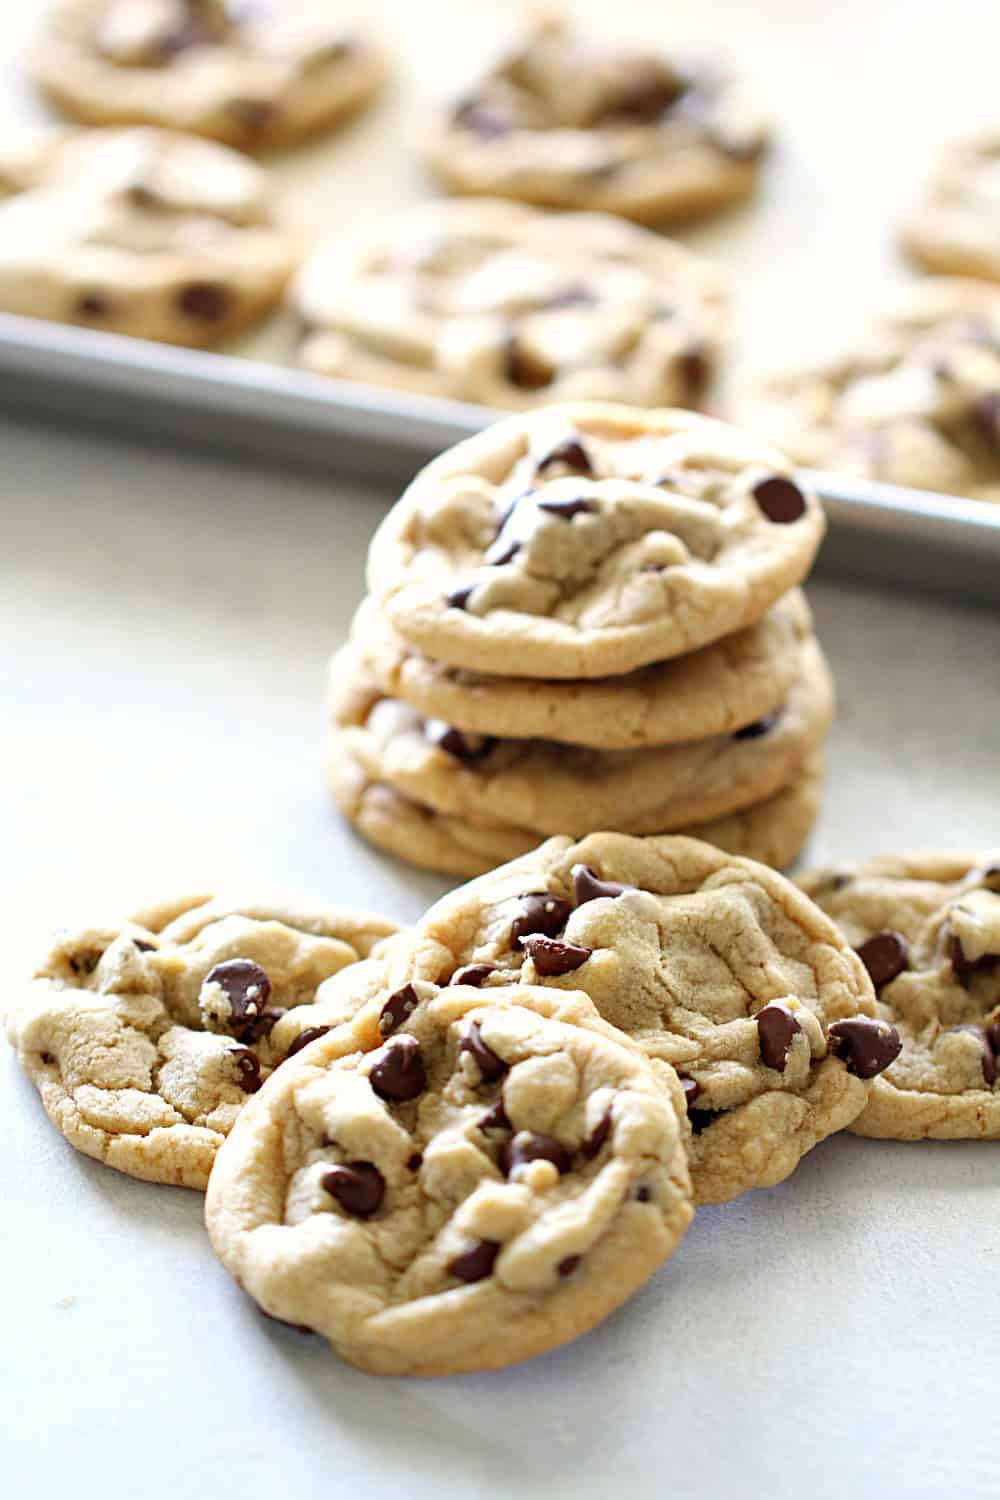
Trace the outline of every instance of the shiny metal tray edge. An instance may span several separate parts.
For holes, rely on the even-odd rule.
[[[5,413],[66,422],[162,445],[191,447],[237,459],[252,459],[399,483],[430,456],[495,419],[495,413],[478,407],[330,380],[269,362],[183,349],[11,315],[0,315],[0,396]],[[897,587],[929,589],[1000,607],[1000,506],[809,471],[804,477],[824,499],[831,525],[819,570]]]

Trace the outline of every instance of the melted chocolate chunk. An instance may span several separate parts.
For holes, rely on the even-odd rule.
[[[487,963],[465,965],[454,973],[448,982],[449,986],[460,985],[465,985],[477,988],[482,986],[485,980],[494,970],[494,966]]]
[[[575,902],[578,907],[595,899],[606,898],[613,899],[636,888],[628,885],[600,879],[590,867],[584,864],[577,864],[572,867],[571,873],[573,881]]]
[[[865,966],[877,993],[906,969],[908,961],[908,943],[902,935],[892,930],[873,935],[855,950]]]
[[[648,1186],[642,1185],[635,1190],[634,1198],[636,1202],[647,1203],[651,1200],[651,1192]]]
[[[543,389],[551,384],[555,373],[551,367],[535,358],[521,347],[515,335],[511,335],[507,342],[504,358],[504,375],[509,383],[520,389],[533,391]]]
[[[758,482],[754,487],[753,496],[762,513],[774,524],[792,524],[806,514],[807,506],[803,493],[793,481],[783,476],[775,475]]]
[[[229,1050],[235,1060],[238,1073],[237,1083],[242,1090],[248,1094],[256,1093],[261,1086],[260,1065],[255,1053],[244,1047]]]
[[[733,732],[732,739],[738,741],[755,739],[762,737],[771,731],[780,718],[780,711],[775,711]]]
[[[458,1255],[449,1263],[447,1268],[451,1275],[464,1282],[471,1283],[477,1282],[490,1276],[501,1247],[499,1242],[491,1240],[481,1240],[468,1250]]]
[[[521,947],[533,960],[536,971],[540,976],[549,977],[559,976],[574,971],[583,965],[592,955],[592,949],[575,945],[539,935],[525,937]]]
[[[1000,392],[990,391],[978,397],[973,406],[973,418],[977,431],[991,448],[1000,451]]]
[[[541,474],[554,465],[563,465],[575,473],[591,477],[594,472],[591,460],[580,438],[569,435],[536,462],[536,473]]]
[[[681,1082],[685,1103],[689,1113],[694,1100],[699,1097],[702,1091],[700,1084],[686,1073],[678,1071],[678,1077]]]
[[[704,344],[696,344],[681,353],[677,359],[677,365],[686,389],[688,399],[695,401],[702,399],[706,393],[711,379],[711,364],[707,348]]]
[[[468,735],[439,719],[427,719],[424,725],[424,736],[430,743],[456,759],[466,763],[473,763],[486,757],[499,742],[495,737],[480,735]]]
[[[497,567],[507,565],[522,550],[522,543],[518,540],[508,540],[501,536],[489,547],[484,555],[484,560],[487,565]]]
[[[419,1152],[414,1152],[407,1160],[406,1165],[409,1170],[415,1172],[419,1170],[423,1162],[423,1154]]]
[[[229,314],[231,303],[229,292],[225,287],[217,283],[205,282],[191,282],[177,293],[176,304],[179,311],[185,316],[202,323],[214,323],[222,321]]]
[[[393,993],[387,1000],[380,1011],[378,1023],[379,1033],[384,1037],[389,1035],[405,1022],[418,1004],[418,997],[412,985],[408,984]]]
[[[333,1029],[329,1025],[306,1027],[293,1041],[289,1047],[284,1061],[305,1048],[312,1042],[327,1034]]]
[[[1000,1020],[999,1018],[986,1026],[986,1032],[995,1053],[1000,1059]]]
[[[250,959],[236,958],[215,965],[205,977],[204,985],[217,984],[223,992],[229,1004],[229,1014],[224,1023],[233,1035],[243,1042],[255,1041],[268,1034],[279,1017],[279,1012],[266,1010],[266,1004],[271,992],[271,983],[266,971]]]
[[[47,1066],[53,1065],[56,1061],[55,1055],[47,1051],[42,1051],[39,1055],[41,1063]]]
[[[509,1070],[509,1065],[492,1050],[483,1040],[479,1023],[470,1020],[463,1034],[460,1045],[460,1052],[467,1052],[474,1059],[484,1083],[498,1082]]]
[[[383,1100],[399,1103],[411,1101],[420,1095],[426,1086],[426,1072],[419,1045],[415,1038],[404,1035],[389,1043],[376,1054],[376,1059],[369,1071],[369,1080],[374,1091]]]
[[[608,1109],[597,1123],[591,1133],[581,1144],[580,1149],[583,1156],[587,1159],[593,1159],[599,1152],[607,1140],[611,1130],[612,1124],[611,1113]]]
[[[581,498],[571,499],[543,499],[538,502],[538,509],[546,513],[570,522],[576,515],[596,513],[598,508],[596,502]]]
[[[780,1072],[785,1070],[789,1050],[794,1036],[800,1032],[801,1028],[793,1012],[786,1006],[778,1002],[771,1002],[758,1012],[756,1018],[761,1058],[765,1066]]]
[[[135,948],[140,952],[144,953],[146,952],[157,951],[157,945],[156,943],[137,938],[132,940]]]
[[[557,1270],[557,1274],[561,1279],[565,1279],[574,1273],[579,1267],[582,1262],[582,1255],[570,1255],[565,1257],[558,1263]]]
[[[536,1160],[550,1161],[562,1176],[570,1170],[571,1160],[569,1153],[557,1140],[546,1135],[520,1131],[512,1140],[503,1144],[498,1154],[498,1164],[505,1177],[509,1177],[516,1168]]]
[[[497,139],[510,133],[513,127],[510,120],[480,99],[471,98],[459,102],[452,113],[452,123],[484,140]]]
[[[367,1219],[373,1215],[381,1205],[385,1191],[385,1179],[376,1166],[369,1162],[358,1161],[345,1165],[337,1165],[322,1176],[321,1187],[334,1198],[345,1212],[355,1217]]]
[[[457,586],[445,595],[445,601],[448,606],[455,608],[464,609],[476,587],[476,582]]]
[[[520,899],[520,911],[511,924],[510,939],[512,947],[520,949],[526,936],[537,934],[554,937],[563,929],[572,909],[567,901],[546,892],[536,892],[523,895]]]
[[[835,1021],[828,1029],[828,1040],[832,1051],[845,1059],[849,1071],[862,1079],[869,1079],[883,1072],[898,1056],[903,1046],[897,1030],[886,1022],[860,1016]]]
[[[949,943],[949,958],[956,977],[964,987],[968,988],[972,978],[976,975],[991,971],[1000,961],[1000,955],[987,953],[971,961],[966,955],[960,939],[957,934],[952,934]]]
[[[985,1084],[992,1089],[997,1079],[997,1056],[993,1040],[989,1031],[982,1025],[967,1023],[957,1025],[949,1029],[954,1032],[964,1032],[975,1036],[979,1042],[982,1050],[982,1068]]]
[[[491,1109],[484,1113],[477,1123],[477,1128],[484,1133],[493,1130],[510,1131],[512,1127],[503,1105],[502,1099],[498,1099]]]
[[[701,1110],[688,1107],[688,1117],[693,1134],[697,1136],[701,1134],[715,1122],[724,1111]]]
[[[75,316],[91,319],[102,319],[108,317],[111,311],[111,302],[104,294],[94,291],[89,291],[79,294],[74,305]]]

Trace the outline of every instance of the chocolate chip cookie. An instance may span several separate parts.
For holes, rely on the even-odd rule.
[[[800,648],[800,672],[782,704],[767,716],[733,732],[685,743],[606,752],[538,739],[505,739],[460,731],[440,721],[425,719],[407,703],[386,696],[363,671],[352,647],[343,649],[332,668],[333,704],[332,759],[346,753],[363,767],[369,781],[387,784],[447,815],[485,819],[547,833],[583,834],[609,828],[638,833],[667,832],[737,812],[775,794],[792,780],[829,730],[834,708],[833,683],[820,648],[813,639]]]
[[[875,1083],[867,1107],[850,1128],[860,1134],[895,1139],[1000,1138],[1000,853],[934,853],[879,857],[863,865],[817,871],[802,877],[798,884],[836,921],[867,967],[878,998],[878,1014],[897,1029],[903,1043],[900,1055]]]
[[[920,264],[933,271],[1000,281],[1000,131],[991,130],[956,142],[943,151],[920,201],[901,227],[900,236],[903,247]]]
[[[545,402],[584,398],[630,401],[638,405],[700,406],[708,393],[730,328],[722,275],[706,261],[658,235],[605,215],[556,216],[513,204],[486,200],[431,203],[407,210],[365,232],[336,238],[310,258],[298,277],[293,300],[304,330],[299,359],[319,373],[496,407],[526,410]]]
[[[419,979],[443,985],[472,969],[483,994],[519,982],[584,991],[604,1019],[632,1037],[648,1055],[665,1060],[680,1072],[688,1101],[690,1159],[696,1202],[725,1201],[752,1187],[779,1183],[818,1141],[850,1124],[866,1106],[873,1078],[896,1058],[901,1043],[891,1024],[876,1017],[873,989],[865,967],[830,919],[777,872],[688,838],[598,834],[576,843],[562,837],[439,900],[396,951],[385,982],[394,988]]]
[[[482,674],[447,666],[422,655],[398,635],[368,600],[358,610],[350,640],[363,674],[371,677],[386,696],[404,701],[428,719],[441,721],[464,734],[517,738],[538,738],[610,751],[667,744],[736,731],[763,720],[780,708],[801,671],[802,649],[811,632],[811,615],[802,593],[795,589],[753,626],[692,653],[615,678],[582,680],[543,680]],[[337,657],[331,665],[330,694],[339,693]]]
[[[370,843],[411,863],[446,874],[467,877],[479,875],[533,850],[540,840],[536,832],[471,816],[464,818],[442,813],[372,778],[363,765],[345,750],[330,765],[330,787],[342,813]],[[790,864],[800,852],[819,814],[822,790],[822,760],[814,754],[793,781],[774,796],[729,816],[677,831],[731,852],[781,869]]]
[[[681,411],[648,411],[597,403],[578,403],[509,418],[449,450],[421,471],[378,530],[369,555],[369,587],[376,604],[399,635],[427,655],[449,665],[500,675],[580,679],[619,675],[696,649],[756,622],[808,573],[825,528],[820,503],[797,484],[780,454],[731,427]]]
[[[764,380],[748,396],[741,415],[749,427],[781,445],[796,461],[817,468],[948,494],[993,501],[1000,500],[1000,288],[981,282],[951,278],[932,278],[907,287],[854,348],[825,363]]]
[[[565,19],[546,17],[460,96],[438,124],[429,145],[430,167],[456,192],[493,195],[561,208],[598,209],[649,222],[688,218],[716,211],[751,193],[769,136],[769,125],[742,81],[715,60],[649,50],[624,51],[579,36]]]
[[[323,0],[59,0],[51,8],[30,58],[30,71],[48,98],[70,117],[91,126],[140,123],[193,132],[252,152],[288,145],[331,126],[369,101],[383,79],[384,65],[380,54],[356,18]]]
[[[157,906],[126,923],[60,935],[40,968],[30,991],[8,1011],[7,1033],[24,1071],[38,1089],[50,1119],[74,1147],[136,1178],[204,1189],[219,1145],[249,1097],[276,1066],[310,1040],[314,1028],[325,1023],[321,1005],[323,981],[373,952],[398,927],[383,917],[342,909],[316,912],[198,897]]]
[[[567,996],[561,1005],[525,986],[487,994],[461,985],[435,994],[429,986],[412,987],[384,1003],[380,1045],[373,1051],[349,1050],[343,1030],[317,1041],[254,1097],[219,1155],[206,1202],[211,1244],[229,1271],[270,1315],[317,1330],[351,1363],[377,1374],[433,1375],[498,1368],[551,1349],[587,1331],[618,1307],[671,1254],[689,1222],[692,1208],[678,1113],[684,1106],[677,1080],[599,1022],[584,996]]]
[[[40,132],[0,143],[0,310],[188,346],[215,345],[263,316],[279,299],[297,258],[297,245],[271,214],[269,180],[260,168],[227,147],[170,132],[141,128],[115,130]]]

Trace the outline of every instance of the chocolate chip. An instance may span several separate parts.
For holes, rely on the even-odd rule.
[[[56,1060],[54,1055],[47,1051],[43,1051],[39,1054],[40,1058],[40,1061],[45,1065],[49,1066],[54,1064]]]
[[[872,936],[855,950],[865,967],[877,992],[893,980],[906,969],[908,960],[908,943],[902,935],[894,931],[887,931]]]
[[[423,1155],[419,1152],[414,1152],[407,1160],[406,1165],[409,1170],[415,1172],[419,1170],[423,1162]]]
[[[479,735],[469,736],[438,719],[428,719],[424,725],[424,736],[431,744],[457,759],[466,763],[473,763],[484,758],[494,749],[499,741],[494,737]]]
[[[75,314],[80,317],[85,317],[91,319],[105,318],[111,313],[111,304],[108,298],[100,293],[91,291],[79,294],[75,304]]]
[[[406,1021],[418,1004],[418,997],[412,985],[408,984],[390,995],[380,1011],[378,1022],[378,1030],[383,1037],[388,1036]]]
[[[456,971],[448,982],[449,986],[460,985],[465,985],[477,988],[482,986],[485,980],[494,970],[494,966],[486,963],[478,963],[464,966]]]
[[[973,406],[973,417],[977,430],[991,448],[1000,450],[1000,392],[990,391],[978,397]]]
[[[500,537],[489,547],[484,555],[484,560],[487,565],[497,567],[507,565],[522,550],[522,543],[518,540],[510,540]]]
[[[500,1243],[492,1240],[481,1240],[471,1248],[452,1259],[447,1268],[450,1274],[467,1284],[477,1282],[491,1275],[494,1264],[501,1248]]]
[[[643,1203],[648,1203],[651,1197],[651,1193],[648,1186],[642,1185],[637,1188],[634,1195],[636,1201]]]
[[[780,1002],[770,1002],[757,1013],[756,1017],[761,1058],[765,1066],[780,1072],[785,1070],[789,1050],[794,1036],[800,1032],[801,1028],[793,1012]]]
[[[805,514],[807,508],[804,494],[793,481],[783,476],[775,475],[759,481],[754,487],[753,495],[761,511],[774,524],[786,524],[795,522]]]
[[[274,107],[268,101],[250,98],[234,98],[229,102],[228,111],[248,136],[254,136],[261,133],[274,117]]]
[[[385,1190],[385,1178],[374,1164],[364,1161],[358,1161],[345,1165],[337,1165],[322,1176],[321,1187],[336,1200],[345,1212],[355,1217],[367,1219],[375,1213],[382,1203]]]
[[[380,1098],[392,1102],[407,1102],[419,1096],[426,1086],[426,1072],[419,1045],[415,1038],[404,1035],[389,1043],[376,1054],[376,1059],[369,1071],[369,1080],[374,1091]]]
[[[473,98],[459,102],[451,114],[453,124],[474,134],[483,140],[490,140],[499,138],[511,132],[512,122],[490,107],[481,100]]]
[[[949,946],[949,957],[955,974],[964,987],[968,988],[971,980],[974,975],[992,970],[1000,961],[1000,955],[987,953],[974,960],[967,957],[958,934],[951,934]]]
[[[724,1111],[703,1110],[688,1108],[688,1118],[693,1134],[699,1136],[717,1120]]]
[[[555,977],[574,971],[583,965],[592,955],[592,949],[575,945],[539,935],[525,937],[521,946],[533,961],[538,974],[545,977]]]
[[[898,1056],[903,1046],[897,1030],[886,1022],[859,1016],[836,1021],[829,1027],[828,1038],[834,1053],[844,1057],[849,1071],[862,1079],[869,1079],[883,1072]]]
[[[582,1262],[582,1256],[578,1255],[570,1255],[563,1258],[557,1265],[557,1273],[560,1278],[564,1279],[572,1275],[579,1267]]]
[[[577,864],[572,867],[571,875],[573,880],[575,903],[580,906],[595,899],[604,898],[613,899],[634,889],[632,886],[600,879],[591,867],[584,864]]]
[[[775,711],[733,732],[732,739],[738,741],[756,739],[764,736],[774,727],[780,717],[780,711]]]
[[[302,1050],[314,1041],[327,1034],[331,1031],[332,1027],[323,1025],[305,1028],[292,1042],[287,1051],[285,1060]]]
[[[548,468],[561,464],[578,474],[590,476],[594,473],[592,462],[579,437],[568,436],[537,461],[536,472],[542,475]]]
[[[968,1023],[957,1025],[949,1029],[953,1032],[964,1032],[974,1035],[979,1042],[982,1050],[982,1068],[985,1084],[992,1088],[997,1078],[997,1060],[993,1040],[988,1030],[982,1025]]]
[[[694,1079],[684,1072],[678,1071],[678,1077],[681,1083],[686,1106],[689,1111],[694,1101],[702,1092],[701,1085]]]
[[[477,586],[475,582],[459,585],[445,595],[445,601],[448,606],[461,609],[465,608],[471,595]]]
[[[501,1146],[498,1156],[498,1165],[506,1178],[517,1168],[536,1160],[545,1160],[555,1165],[561,1176],[570,1170],[571,1160],[569,1153],[557,1140],[545,1135],[522,1131]]]
[[[555,937],[565,925],[572,909],[567,901],[546,892],[536,892],[523,895],[520,899],[520,911],[511,924],[510,941],[513,948],[520,949],[524,937],[535,934]]]
[[[504,358],[504,374],[508,382],[518,388],[532,391],[542,389],[550,385],[554,377],[553,369],[532,356],[520,346],[515,335],[511,335],[507,342]]]
[[[704,397],[707,391],[711,377],[711,364],[707,349],[703,344],[695,344],[677,356],[677,365],[684,383],[688,399],[696,401]]]
[[[256,1093],[261,1086],[260,1067],[259,1061],[253,1052],[246,1048],[230,1049],[230,1055],[234,1057],[239,1075],[237,1082],[239,1086],[245,1093],[250,1094]]]
[[[538,509],[566,521],[570,521],[579,514],[594,514],[598,509],[595,501],[579,498],[573,499],[543,499],[538,502]]]
[[[144,952],[157,951],[157,944],[152,942],[137,938],[132,940],[134,947],[140,952]]]
[[[480,1131],[487,1132],[491,1130],[500,1130],[509,1131],[512,1127],[503,1105],[502,1099],[498,1099],[491,1109],[482,1115],[477,1123],[477,1127]]]
[[[277,1013],[266,1010],[266,1003],[271,992],[271,981],[264,969],[250,959],[236,958],[215,965],[205,976],[203,986],[218,984],[229,1004],[229,1014],[224,1023],[232,1033],[244,1042],[253,1041],[269,1033],[278,1018]]]
[[[459,1052],[467,1052],[474,1060],[479,1070],[482,1081],[488,1083],[497,1081],[505,1076],[509,1070],[509,1065],[492,1050],[483,1040],[479,1023],[470,1021],[463,1034],[460,1044]]]
[[[220,284],[208,282],[192,282],[180,290],[176,299],[177,306],[180,312],[197,322],[214,323],[222,321],[227,315],[230,309],[230,298],[227,289]]]
[[[1000,1058],[1000,1018],[986,1027],[986,1033],[995,1054]]]
[[[581,1143],[580,1150],[585,1159],[593,1159],[599,1152],[610,1134],[612,1123],[611,1113],[609,1109],[600,1119],[588,1137]]]

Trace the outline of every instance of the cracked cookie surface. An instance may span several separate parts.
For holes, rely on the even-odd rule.
[[[211,345],[233,335],[268,311],[279,298],[298,257],[295,242],[272,217],[269,180],[263,170],[227,147],[166,131],[141,127],[92,131],[34,132],[0,142],[0,310],[188,346]]]
[[[382,1007],[376,1050],[350,1050],[349,1028],[316,1042],[254,1098],[220,1153],[206,1203],[210,1240],[227,1269],[269,1314],[323,1333],[342,1357],[373,1373],[434,1375],[497,1368],[542,1352],[586,1332],[628,1298],[673,1251],[692,1214],[679,1118],[684,1102],[673,1071],[652,1064],[602,1023],[583,995],[559,997],[517,986],[491,995],[460,985],[445,991],[417,983]]]
[[[942,152],[920,200],[900,229],[901,244],[913,258],[932,271],[1000,281],[1000,131],[992,130],[953,143]]]
[[[370,549],[368,581],[376,605],[402,637],[439,662],[482,672],[530,677],[585,678],[614,676],[691,651],[756,622],[808,573],[825,528],[820,503],[797,487],[781,455],[728,425],[680,411],[650,411],[599,403],[574,403],[507,419],[451,449],[422,470],[379,528]]]
[[[868,967],[877,994],[878,1013],[898,1030],[904,1048],[890,1068],[875,1081],[867,1108],[850,1127],[859,1134],[896,1139],[1000,1138],[1000,853],[946,851],[883,856],[857,866],[840,866],[803,875],[797,883],[835,920]]]
[[[739,415],[753,430],[779,444],[796,461],[814,468],[975,499],[1000,501],[1000,288],[984,282],[937,276],[906,287],[851,348],[828,361],[764,379],[748,392]]]
[[[646,222],[688,218],[718,210],[752,192],[768,141],[769,125],[744,82],[713,59],[650,51],[623,51],[581,36],[562,18],[545,17],[532,27],[521,42],[467,89],[437,125],[429,144],[429,164],[453,191],[489,195],[562,208],[598,209]]]
[[[811,632],[811,615],[802,593],[795,589],[755,625],[695,652],[615,678],[580,680],[543,680],[482,674],[449,667],[422,655],[397,635],[367,599],[358,611],[350,635],[363,672],[373,677],[386,696],[404,700],[425,717],[440,720],[460,731],[511,738],[538,738],[601,749],[618,750],[697,739],[742,728],[778,710],[801,669],[801,647]],[[331,663],[331,692],[337,691],[336,667]]]
[[[818,1141],[851,1123],[866,1105],[872,1077],[896,1055],[900,1043],[890,1025],[875,1019],[874,994],[865,968],[830,919],[777,872],[688,838],[597,834],[576,843],[562,837],[442,898],[394,953],[386,983],[394,987],[416,977],[442,984],[467,965],[482,966],[481,992],[519,982],[584,991],[603,1017],[681,1073],[689,1099],[690,1161],[696,1202],[725,1201],[748,1189],[780,1182]]]
[[[143,911],[126,923],[60,935],[25,996],[14,1003],[7,1017],[7,1034],[22,1067],[39,1092],[50,1119],[74,1147],[136,1178],[204,1189],[218,1147],[250,1095],[292,1051],[307,1028],[323,1023],[321,986],[326,979],[369,954],[398,928],[388,919],[343,908],[314,912],[260,904],[229,904],[216,898],[194,897]]]
[[[801,649],[801,672],[780,709],[734,732],[687,743],[618,751],[603,751],[534,739],[504,739],[463,733],[439,721],[423,719],[408,703],[383,696],[375,681],[365,676],[353,648],[346,647],[334,664],[332,759],[346,754],[363,767],[369,781],[386,783],[445,814],[511,824],[545,833],[583,834],[609,828],[638,833],[663,832],[725,816],[772,796],[792,781],[808,757],[816,751],[833,718],[833,683],[818,644],[809,641]]]
[[[556,216],[509,203],[443,201],[408,209],[366,231],[334,238],[307,261],[295,282],[293,302],[304,329],[299,361],[319,373],[516,411],[568,399],[622,400],[645,406],[700,406],[709,392],[730,326],[722,273],[686,249],[639,227],[601,215]]]
[[[385,70],[381,56],[360,25],[359,12],[321,0],[167,0],[58,0],[52,6],[29,61],[30,71],[46,95],[67,115],[88,125],[144,123],[206,136],[251,152],[290,144],[330,126],[367,103],[380,84]]]

